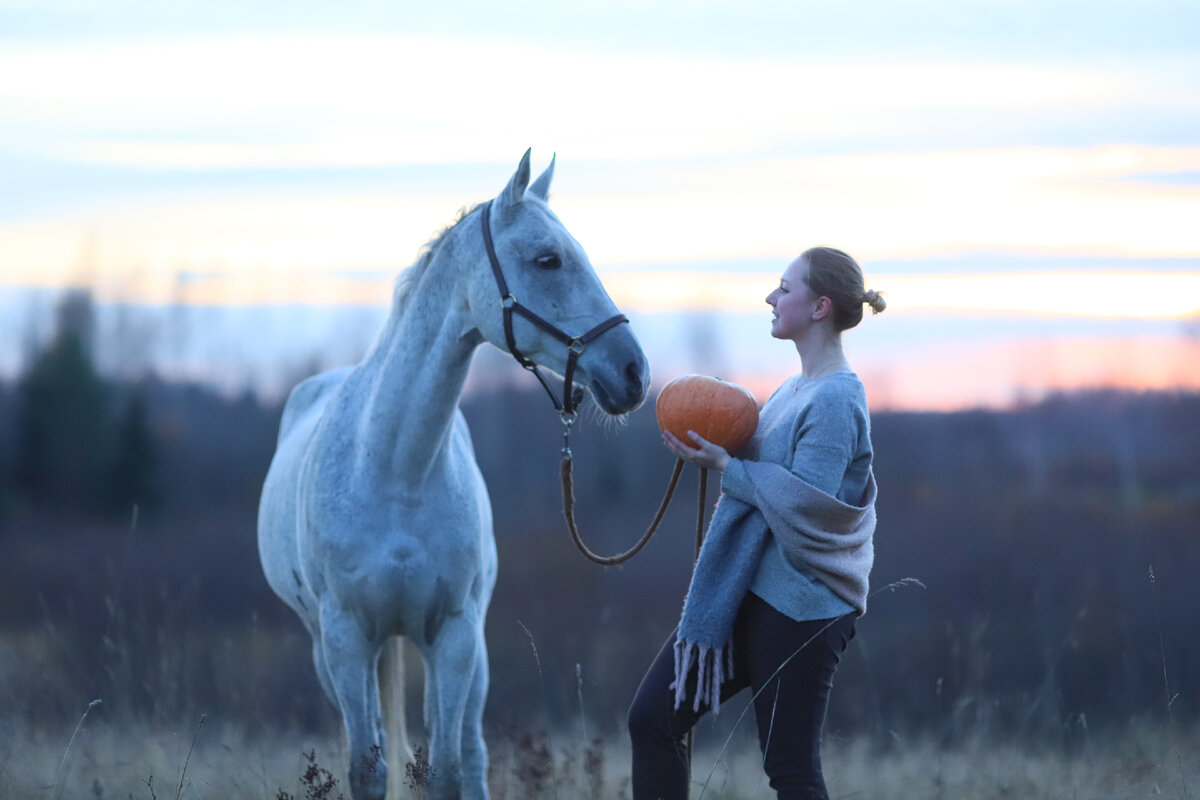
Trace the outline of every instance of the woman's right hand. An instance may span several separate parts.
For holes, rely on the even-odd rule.
[[[730,454],[721,446],[708,441],[693,431],[688,431],[689,437],[696,443],[695,447],[690,447],[669,431],[663,430],[663,441],[665,446],[680,458],[701,468],[720,470],[724,470],[731,458]]]

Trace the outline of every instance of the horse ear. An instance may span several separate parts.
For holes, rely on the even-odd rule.
[[[549,165],[539,177],[529,186],[529,191],[537,197],[544,201],[548,201],[549,189],[553,177],[556,159],[556,154],[554,154]]]
[[[531,148],[526,150],[516,170],[507,185],[497,198],[497,211],[501,212],[508,208],[514,207],[521,203],[529,183],[531,174],[530,165]]]

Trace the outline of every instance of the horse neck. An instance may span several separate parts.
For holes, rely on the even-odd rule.
[[[474,350],[482,341],[470,322],[453,264],[447,264],[435,254],[405,298],[395,305],[374,348],[355,372],[365,392],[356,436],[364,446],[356,451],[372,461],[371,472],[410,489],[419,489],[446,443]]]

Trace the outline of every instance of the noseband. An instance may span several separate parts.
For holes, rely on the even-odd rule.
[[[486,251],[500,293],[505,336],[508,349],[521,366],[533,373],[546,391],[565,424],[569,427],[574,421],[578,401],[573,390],[573,378],[578,360],[589,344],[605,332],[628,320],[624,315],[618,314],[602,322],[578,337],[571,336],[520,303],[508,288],[495,251],[490,229],[490,209],[493,201],[488,201],[482,208],[481,221],[482,233]],[[525,356],[517,347],[513,331],[513,313],[519,314],[566,346],[568,350],[561,401],[556,396],[535,362]]]

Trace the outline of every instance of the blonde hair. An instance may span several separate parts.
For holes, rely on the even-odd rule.
[[[808,249],[802,255],[809,268],[806,282],[812,292],[820,296],[829,297],[832,303],[834,329],[840,332],[854,327],[862,321],[864,304],[870,305],[873,314],[878,314],[887,307],[881,292],[866,290],[862,270],[856,260],[844,252],[834,248],[821,246]]]

